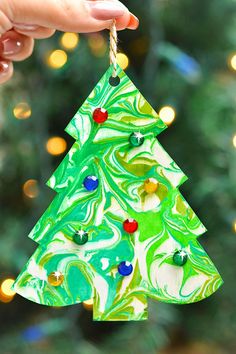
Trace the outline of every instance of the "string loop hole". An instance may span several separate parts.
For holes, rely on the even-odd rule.
[[[120,80],[119,76],[114,76],[116,77],[112,76],[109,78],[109,81],[110,85],[115,87],[119,85],[120,84]]]

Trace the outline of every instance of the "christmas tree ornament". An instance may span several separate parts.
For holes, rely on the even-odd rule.
[[[124,221],[123,225],[124,231],[131,234],[132,233],[136,232],[138,228],[138,224],[136,220],[132,219],[128,219]]]
[[[132,273],[133,269],[133,267],[131,263],[126,261],[124,261],[120,263],[118,267],[118,271],[120,274],[120,275],[124,276],[128,276]]]
[[[144,138],[143,134],[142,134],[139,132],[135,132],[131,134],[129,138],[130,143],[133,147],[137,147],[141,146],[144,142]]]
[[[58,271],[54,271],[56,272],[51,272],[48,277],[48,283],[54,287],[61,286],[64,280],[64,277],[62,273]]]
[[[108,118],[108,113],[105,109],[101,108],[96,108],[93,113],[93,119],[96,123],[101,124],[105,122]]]
[[[152,178],[148,178],[145,182],[144,184],[144,188],[146,192],[146,193],[151,194],[156,192],[158,188],[158,181],[156,179]]]
[[[117,43],[115,24],[111,29],[111,65],[94,89],[67,126],[66,132],[74,138],[75,142],[66,156],[47,183],[57,194],[53,201],[34,227],[29,236],[39,246],[24,267],[15,282],[14,289],[17,293],[38,304],[50,306],[67,306],[93,299],[93,319],[100,321],[118,321],[145,320],[148,316],[148,298],[168,303],[179,304],[187,304],[203,300],[215,292],[222,285],[222,280],[212,261],[198,241],[198,237],[207,231],[180,192],[179,187],[188,179],[158,141],[157,136],[167,128],[164,123],[121,68],[116,64]],[[81,232],[89,233],[89,240],[82,246],[77,245],[80,238],[87,241],[87,236]],[[142,134],[145,138],[143,144],[138,144],[137,134]],[[136,139],[130,138],[136,132]],[[81,230],[75,237],[76,230]]]
[[[73,241],[77,244],[79,245],[83,245],[88,242],[88,233],[82,230],[79,230],[78,232],[77,230],[73,237]]]
[[[173,260],[175,264],[179,266],[183,266],[187,261],[188,257],[187,253],[183,250],[178,250],[180,251],[175,252],[173,256]]]
[[[99,184],[98,178],[95,176],[88,176],[84,179],[83,183],[84,187],[88,190],[86,191],[93,191],[97,189]]]

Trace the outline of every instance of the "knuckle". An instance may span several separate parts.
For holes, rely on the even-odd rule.
[[[86,1],[77,0],[76,2],[69,0],[55,0],[59,8],[62,11],[60,11],[68,23],[72,23],[74,18],[75,23],[78,18],[79,15],[80,22],[82,20],[86,21],[86,14],[88,14],[88,8],[86,4]],[[83,18],[82,14],[83,16],[84,14],[84,20]]]
[[[73,7],[70,0],[56,0],[56,2],[64,13],[67,15],[72,15],[72,7]]]

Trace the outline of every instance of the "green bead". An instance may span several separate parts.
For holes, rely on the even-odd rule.
[[[129,138],[130,144],[135,147],[137,147],[141,146],[144,142],[144,138],[143,134],[142,134],[139,132],[135,132],[131,134]]]
[[[188,256],[186,252],[184,250],[180,250],[176,252],[175,253],[173,256],[173,260],[175,264],[179,266],[183,266],[187,261],[188,260]]]
[[[85,245],[83,244],[87,243],[88,239],[88,233],[82,230],[80,230],[76,232],[73,237],[73,240],[76,244],[81,245]]]

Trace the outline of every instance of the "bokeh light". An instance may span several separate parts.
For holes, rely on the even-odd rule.
[[[87,310],[91,311],[93,308],[93,299],[90,299],[83,302],[84,309],[85,308]]]
[[[233,229],[236,234],[236,219],[233,225]]]
[[[57,156],[55,155],[58,155],[63,154],[67,148],[67,144],[65,140],[66,139],[64,139],[60,137],[52,137],[50,138],[49,138],[46,144],[46,148],[49,154]]]
[[[236,149],[236,135],[234,135],[233,140],[233,145]]]
[[[165,124],[169,125],[175,120],[176,114],[175,109],[173,107],[169,106],[163,106],[159,112],[159,115],[161,119],[162,119]]]
[[[106,53],[108,46],[107,47],[107,42],[103,36],[102,34],[98,33],[94,34],[89,35],[88,40],[88,44],[90,49],[94,56],[99,57],[103,57]]]
[[[25,196],[32,199],[35,198],[39,195],[39,189],[37,180],[33,179],[29,179],[31,180],[26,181],[23,186],[23,192]]]
[[[15,293],[11,288],[14,283],[15,280],[10,278],[7,279],[6,279],[2,282],[1,286],[1,290],[2,294],[6,296],[11,297],[15,295]]]
[[[129,59],[126,54],[122,53],[118,53],[117,56],[117,62],[122,69],[124,70],[128,67],[129,63]]]
[[[12,301],[16,293],[11,288],[15,280],[11,278],[10,278],[3,280],[3,281],[0,288],[0,301],[4,303],[8,303]]]
[[[67,50],[73,50],[78,46],[79,40],[79,35],[76,33],[66,32],[61,36],[60,43],[63,48]]]
[[[54,69],[59,69],[63,67],[66,63],[68,59],[67,53],[63,50],[55,50],[51,52],[50,52],[47,58],[47,62],[48,66]]]
[[[32,113],[31,108],[28,103],[24,102],[20,102],[14,107],[13,112],[14,115],[16,119],[23,120],[30,118]]]
[[[234,54],[234,55],[230,57],[229,63],[232,69],[236,71],[236,54]]]

